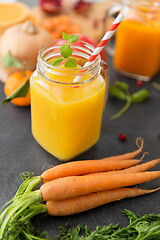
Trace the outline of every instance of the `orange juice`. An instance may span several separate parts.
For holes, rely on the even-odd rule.
[[[0,3],[0,35],[9,27],[15,24],[17,24],[23,22],[28,18],[29,14],[29,7],[28,9],[27,5],[17,2],[13,3]]]
[[[89,73],[83,75],[79,83],[73,83],[75,75],[72,73],[72,69],[67,69],[62,66],[53,70],[46,72],[45,77],[39,74],[35,73],[31,80],[31,104],[32,126],[32,132],[34,137],[41,146],[50,153],[59,159],[66,161],[73,158],[79,154],[85,151],[95,144],[99,138],[100,134],[102,115],[105,101],[106,83],[102,75],[97,75],[93,80],[91,79],[92,75]],[[76,72],[76,68],[73,72]],[[79,72],[78,67],[77,70]]]
[[[138,76],[142,76],[142,80],[146,78],[150,79],[159,71],[160,65],[160,17],[159,12],[151,12],[147,9],[137,9],[137,12],[134,8],[134,10],[128,12],[124,21],[122,22],[117,30],[116,37],[115,48],[114,65],[117,70],[121,72],[127,73],[134,74]]]

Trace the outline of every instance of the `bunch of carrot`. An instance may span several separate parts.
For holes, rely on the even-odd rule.
[[[160,158],[138,165],[142,160],[134,159],[138,154],[142,152],[143,146],[143,140],[139,137],[136,142],[141,141],[141,143],[138,150],[123,155],[115,156],[98,160],[88,160],[66,163],[54,167],[43,172],[41,176],[31,177],[23,182],[9,206],[6,208],[1,210],[0,221],[1,228],[0,229],[0,239],[3,239],[6,229],[14,230],[12,228],[12,223],[16,220],[26,219],[32,217],[38,213],[46,211],[51,215],[59,215],[59,216],[79,213],[107,203],[130,197],[134,197],[145,194],[154,192],[160,189],[160,188],[149,190],[134,188],[125,188],[125,187],[149,181],[154,179],[160,177],[160,171],[147,172],[146,170],[150,169],[160,162]],[[36,187],[42,182],[43,182],[39,190],[32,190]],[[41,204],[42,201],[46,201],[46,204]]]

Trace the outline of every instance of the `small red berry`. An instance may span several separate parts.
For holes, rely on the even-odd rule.
[[[142,87],[144,83],[142,81],[138,80],[136,83],[137,86]]]
[[[119,140],[123,142],[126,141],[126,137],[127,138],[125,134],[119,134]]]
[[[160,138],[160,133],[158,136],[159,140]]]

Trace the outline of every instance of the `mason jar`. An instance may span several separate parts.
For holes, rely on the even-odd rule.
[[[107,13],[107,20],[108,22],[112,14],[113,17],[116,12],[121,10],[125,12],[125,17],[119,26],[116,32],[115,39],[115,47],[114,52],[112,47],[108,45],[108,51],[113,53],[113,62],[116,69],[119,72],[123,75],[133,78],[137,80],[148,81],[152,79],[158,72],[160,68],[160,2],[157,0],[128,0],[116,3],[111,6]]]
[[[96,143],[100,136],[102,117],[106,97],[107,73],[107,63],[101,60],[100,56],[89,66],[85,68],[83,66],[95,48],[86,42],[78,41],[74,44],[71,44],[73,51],[72,57],[77,61],[77,67],[73,68],[66,68],[63,64],[53,67],[52,62],[60,56],[60,48],[65,41],[61,40],[55,40],[43,46],[39,52],[36,72],[32,75],[30,83],[31,91],[31,115],[32,133],[37,142],[47,151],[57,158],[63,161],[67,161],[75,157],[88,149]],[[78,81],[73,80],[78,79]]]

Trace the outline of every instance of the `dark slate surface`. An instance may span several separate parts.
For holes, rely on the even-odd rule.
[[[136,149],[135,140],[140,135],[144,140],[144,151],[148,151],[150,154],[144,161],[160,157],[160,141],[157,136],[160,132],[160,92],[152,87],[152,81],[160,82],[160,73],[149,83],[143,84],[150,92],[151,97],[147,102],[133,105],[123,116],[111,122],[110,117],[122,107],[123,103],[113,99],[108,99],[104,113],[103,120],[101,137],[98,143],[88,151],[76,159],[93,159],[100,158],[112,155],[122,154]],[[59,164],[60,162],[41,148],[32,137],[30,122],[30,108],[20,108],[9,104],[0,107],[0,191],[1,195],[0,200],[0,207],[14,195],[21,182],[18,176],[22,171],[31,171],[38,175],[49,166]],[[98,225],[103,225],[113,223],[127,224],[126,218],[121,214],[120,210],[128,209],[138,214],[152,213],[156,214],[160,213],[160,191],[152,194],[132,199],[128,199],[102,206],[84,213],[66,217],[51,217],[46,214],[35,217],[35,224],[38,228],[48,230],[52,237],[58,233],[58,226],[68,221],[73,227],[80,223],[87,224],[92,230]],[[134,80],[125,78],[117,74],[110,62],[110,76],[111,82],[118,80],[126,81],[130,85],[133,92],[140,89]],[[160,182],[158,178],[150,183],[141,184],[142,187],[153,188],[160,186]],[[127,136],[127,142],[119,142],[118,137],[119,133],[125,133]],[[2,83],[0,83],[0,102],[4,96]],[[159,166],[153,168],[158,170]]]

